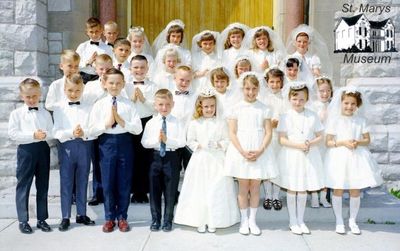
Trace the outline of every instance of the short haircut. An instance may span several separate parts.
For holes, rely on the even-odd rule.
[[[297,97],[300,92],[304,92],[306,97],[306,101],[308,101],[309,97],[309,92],[308,87],[304,85],[305,86],[299,89],[295,89],[291,87],[288,94],[288,99],[290,99],[292,97]]]
[[[281,83],[281,88],[283,87],[284,77],[284,72],[277,68],[273,68],[268,71],[267,71],[265,75],[265,79],[267,82],[268,84],[269,79],[272,77],[278,77],[280,79]]]
[[[75,73],[70,76],[65,78],[65,83],[68,83],[78,85],[84,85],[83,80],[80,74],[76,73]]]
[[[201,47],[201,43],[204,41],[213,41],[215,45],[216,41],[216,39],[213,35],[212,33],[208,32],[207,32],[203,34],[197,42],[198,47],[202,48]]]
[[[173,96],[171,92],[167,89],[161,89],[157,90],[154,96],[155,98],[164,99],[168,99],[173,100]]]
[[[181,59],[178,52],[176,52],[178,51],[172,48],[169,49],[167,49],[164,54],[162,58],[162,62],[165,63],[166,58],[171,56],[176,58],[177,59],[177,63],[180,63],[181,61]]]
[[[215,95],[211,96],[205,96],[199,95],[195,103],[195,109],[193,115],[193,117],[194,119],[198,119],[203,116],[202,107],[202,102],[207,99],[213,99],[215,102],[215,108],[217,108],[217,100]],[[216,115],[216,110],[214,115],[215,117]]]
[[[147,64],[148,62],[147,58],[143,55],[136,55],[134,56],[133,56],[130,62],[131,63],[133,63],[131,62],[135,60],[138,61],[145,61]]]
[[[111,68],[109,69],[108,69],[105,73],[103,77],[104,79],[104,81],[106,81],[109,75],[120,75],[124,81],[124,74],[119,70],[115,68]]]
[[[117,38],[114,43],[114,48],[116,48],[122,45],[125,45],[131,47],[131,45],[130,41],[125,38]]]
[[[296,41],[297,39],[297,38],[303,36],[308,38],[309,40],[309,35],[305,32],[301,32],[296,35]]]
[[[260,86],[258,78],[256,76],[252,74],[249,75],[248,74],[245,78],[244,76],[243,83],[243,87],[244,87],[246,83],[250,83],[256,86],[257,87],[259,87]]]
[[[286,63],[286,67],[288,68],[289,67],[294,67],[294,64],[298,65],[297,66],[297,67],[301,66],[299,65],[300,63],[299,59],[295,58],[289,58]]]
[[[25,78],[19,85],[19,91],[22,92],[27,89],[34,88],[41,89],[40,83],[36,80],[31,78]]]
[[[79,54],[74,51],[75,50],[66,49],[62,51],[60,58],[61,63],[63,63],[67,61],[70,62],[77,62],[79,65],[80,59],[80,58]]]
[[[326,77],[320,77],[322,78],[318,78],[316,81],[318,87],[320,87],[320,85],[324,84],[328,84],[329,88],[330,86],[331,93],[331,97],[333,97],[333,87],[332,83],[330,79]]]
[[[181,39],[180,43],[182,43],[184,36],[184,30],[181,26],[177,25],[173,25],[168,29],[167,34],[167,35],[166,39],[169,44],[170,42],[170,35],[173,33],[180,33],[181,35]]]
[[[87,30],[89,28],[93,28],[99,26],[101,27],[101,23],[99,19],[95,17],[90,17],[86,22],[86,26]]]
[[[230,42],[230,36],[234,34],[240,34],[244,39],[245,34],[244,30],[240,28],[236,27],[235,27],[230,30],[229,30],[226,40],[224,44],[224,49],[228,49],[232,47],[232,44]]]
[[[118,30],[118,24],[116,22],[112,21],[109,21],[104,24],[104,28],[108,27],[109,28],[113,28],[117,30]]]
[[[111,63],[112,65],[112,58],[107,54],[101,54],[96,56],[95,64],[97,63],[101,64],[102,63]]]
[[[192,71],[191,67],[190,67],[186,65],[181,65],[176,68],[177,71],[180,70],[192,73]]]
[[[248,59],[244,58],[236,62],[235,67],[235,68],[234,72],[236,77],[239,78],[239,74],[237,68],[240,67],[244,67],[249,66],[249,70],[251,71],[252,70],[252,66],[250,61]]]
[[[255,33],[253,37],[252,46],[251,44],[251,49],[257,49],[256,40],[256,38],[263,36],[263,35],[267,37],[268,42],[267,49],[269,52],[273,52],[274,50],[273,43],[267,30],[262,28],[259,28]]]
[[[362,95],[361,93],[357,91],[354,93],[351,92],[347,93],[345,92],[347,91],[343,91],[342,95],[341,96],[341,101],[343,101],[345,97],[352,97],[356,99],[357,107],[360,107],[361,106],[363,102],[362,101]]]
[[[226,79],[229,87],[229,82],[230,80],[228,75],[224,70],[222,67],[218,67],[220,68],[213,69],[210,74],[210,77],[212,86],[214,86],[214,80],[216,79],[221,80]]]

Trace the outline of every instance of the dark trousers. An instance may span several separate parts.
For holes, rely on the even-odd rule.
[[[132,181],[131,192],[135,195],[141,196],[146,195],[149,191],[149,171],[152,159],[153,149],[147,149],[142,146],[141,141],[143,135],[143,131],[140,135],[133,135],[133,140],[134,150],[133,148],[135,158],[134,159]],[[142,128],[145,128],[146,123],[153,117],[147,117],[145,118],[141,118]]]
[[[92,181],[93,197],[98,199],[102,201],[103,199],[103,191],[101,179],[101,172],[99,158],[99,143],[98,139],[94,139],[92,144],[91,153],[91,161],[93,169],[92,174]]]
[[[62,219],[69,219],[71,216],[71,207],[74,182],[76,182],[76,191],[75,189],[76,199],[77,215],[86,215],[87,187],[90,168],[90,157],[92,146],[92,141],[84,141],[81,139],[74,139],[60,144],[59,158],[61,163],[60,168],[60,179],[61,201]]]
[[[37,220],[46,220],[48,217],[48,191],[49,181],[50,159],[50,149],[46,141],[43,141],[35,143],[19,145],[17,149],[17,164],[16,175],[17,179],[16,194],[16,205],[18,218],[19,222],[27,222],[29,219],[29,213],[28,206],[30,189],[34,176],[35,178],[35,184],[37,192],[36,194],[37,216]]]
[[[99,136],[100,164],[104,198],[105,220],[127,219],[127,213],[130,202],[129,203],[130,196],[133,159],[133,147],[131,134],[127,133],[121,134],[103,134]]]
[[[153,220],[161,221],[161,198],[164,194],[164,222],[172,222],[175,202],[179,181],[179,164],[178,153],[175,151],[167,151],[165,157],[160,157],[159,151],[154,151],[153,156],[153,160],[150,169],[149,177],[150,179],[150,201],[151,213]]]
[[[192,152],[189,147],[186,146],[182,148],[179,148],[176,150],[178,153],[179,162],[180,166],[180,170],[184,169],[185,171],[188,164],[192,154]]]

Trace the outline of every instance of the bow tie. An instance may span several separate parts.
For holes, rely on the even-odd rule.
[[[108,46],[114,47],[114,45],[110,43],[107,43]]]
[[[138,84],[141,85],[139,84],[143,85],[144,83],[144,81],[133,81],[134,86],[135,85]]]
[[[188,95],[189,93],[189,91],[175,91],[175,95]]]
[[[28,107],[28,109],[29,111],[34,110],[38,111],[38,107]]]
[[[69,105],[80,105],[80,101],[75,101],[77,102],[68,102]]]
[[[98,46],[99,46],[100,43],[99,42],[91,41],[90,40],[90,44],[92,44]]]

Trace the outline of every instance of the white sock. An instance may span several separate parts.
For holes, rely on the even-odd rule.
[[[355,223],[356,219],[360,206],[360,197],[350,197],[350,219],[354,220]]]
[[[296,208],[296,194],[287,193],[287,206],[289,215],[290,225],[291,226],[297,225]]]
[[[344,225],[343,221],[342,212],[342,198],[341,196],[337,196],[333,195],[332,198],[332,205],[333,209],[336,219],[336,225]]]
[[[297,221],[299,225],[304,224],[304,215],[306,204],[307,198],[307,194],[305,193],[298,193],[297,196]]]
[[[265,192],[265,199],[271,199],[272,197],[272,183],[270,181],[266,180],[264,180],[263,183],[264,188]]]
[[[253,224],[256,225],[256,220],[257,208],[251,208],[250,206],[250,213],[249,220],[249,224]]]
[[[241,217],[241,221],[242,223],[248,220],[248,215],[247,211],[248,213],[248,208],[244,208],[246,209],[240,209]]]
[[[281,189],[280,186],[279,186],[275,184],[273,184],[273,200],[279,200],[279,196],[280,190]]]
[[[322,201],[327,202],[326,195],[327,197],[327,192],[323,190],[321,190],[320,193],[320,201]]]

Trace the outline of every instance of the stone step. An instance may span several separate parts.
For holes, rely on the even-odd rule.
[[[361,203],[361,208],[358,217],[358,222],[394,223],[400,223],[400,200],[394,197],[381,189],[371,189],[365,191]],[[49,218],[54,219],[60,218],[61,211],[60,207],[59,184],[59,175],[58,170],[52,170],[50,175],[49,198]],[[11,187],[0,191],[0,218],[16,219],[15,198],[15,187]],[[332,208],[310,208],[307,201],[307,208],[305,212],[305,220],[309,222],[325,222],[334,223],[335,219]],[[286,205],[286,199],[282,198],[283,202],[284,206],[282,210],[278,211],[271,210],[271,211],[264,210],[261,205],[262,201],[260,201],[260,205],[257,217],[260,221],[284,222],[288,221],[288,215]],[[150,213],[149,204],[131,204],[128,214],[130,220],[143,220],[150,221]],[[104,215],[103,205],[93,207],[87,206],[87,214],[95,219],[103,219]],[[36,214],[35,198],[35,189],[32,185],[30,200],[29,214],[31,218],[35,218]],[[348,218],[349,213],[348,199],[344,199],[343,217]],[[74,205],[72,215],[75,215],[75,207]],[[281,192],[281,196],[283,197],[285,193]]]

